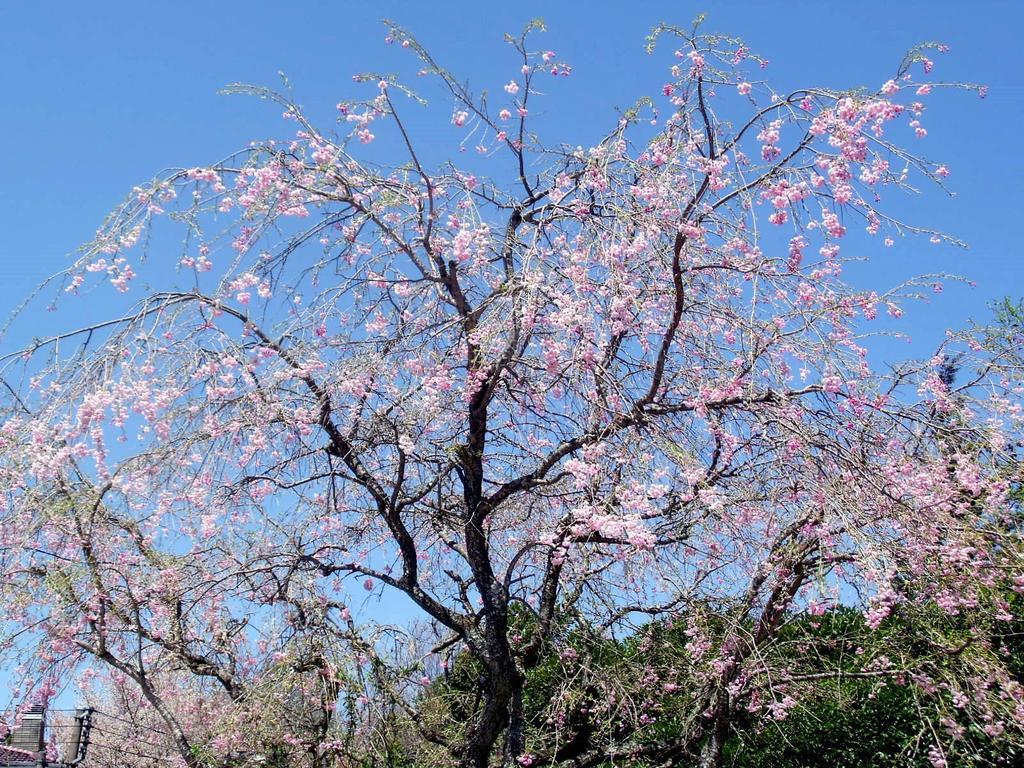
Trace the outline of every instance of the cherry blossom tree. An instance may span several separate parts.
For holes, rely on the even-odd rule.
[[[585,148],[541,143],[532,114],[573,70],[552,51],[534,49],[540,23],[509,40],[515,62],[495,95],[475,95],[403,29],[388,25],[388,40],[411,56],[445,123],[460,162],[437,163],[415,128],[424,100],[395,75],[360,76],[365,99],[339,102],[336,130],[319,129],[287,95],[237,85],[281,107],[290,135],[254,143],[218,163],[169,172],[134,190],[61,277],[60,302],[87,302],[93,318],[125,299],[124,309],[6,358],[7,410],[0,432],[3,648],[25,674],[20,695],[47,697],[71,677],[117,690],[118,714],[182,766],[265,764],[277,754],[290,765],[389,765],[398,746],[420,765],[598,765],[622,760],[715,766],[738,722],[781,720],[822,677],[848,674],[906,686],[949,704],[949,727],[921,740],[936,767],[957,751],[957,728],[981,726],[992,739],[1020,739],[1023,692],[992,640],[991,625],[1013,619],[1005,596],[1024,588],[1015,489],[1020,481],[1020,372],[972,336],[949,336],[934,358],[882,371],[868,359],[872,323],[888,329],[934,276],[883,291],[858,290],[842,281],[845,263],[890,246],[962,245],[947,235],[900,220],[887,205],[902,192],[942,186],[949,170],[905,147],[926,140],[925,105],[937,90],[974,89],[932,79],[941,44],[913,49],[881,86],[846,92],[818,86],[780,93],[762,78],[765,63],[734,38],[660,26],[649,39],[649,51],[668,60],[659,98],[638,100]],[[595,676],[586,700],[552,699],[543,726],[527,721],[526,680],[545,659],[583,670],[574,625],[597,638],[636,636],[638,649],[620,675]],[[844,605],[862,612],[867,631],[904,617],[905,657],[875,649],[843,664],[804,666],[786,627]],[[447,716],[430,694],[457,662],[473,669],[465,711]],[[667,622],[685,632],[684,655],[658,664],[658,631]],[[647,689],[667,692],[677,727],[663,740]],[[563,748],[566,727],[607,731],[601,748]],[[950,378],[944,355],[959,355],[960,379]]]

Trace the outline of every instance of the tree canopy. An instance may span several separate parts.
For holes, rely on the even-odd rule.
[[[656,98],[642,98],[589,147],[544,144],[532,121],[572,68],[537,42],[541,22],[507,40],[514,54],[508,81],[478,96],[405,31],[389,24],[389,39],[411,59],[454,144],[477,151],[429,164],[409,114],[427,102],[397,75],[359,77],[365,98],[339,102],[334,129],[316,127],[286,94],[235,85],[279,106],[289,127],[283,139],[254,141],[222,161],[167,172],[133,191],[60,278],[60,302],[86,302],[93,321],[6,358],[7,407],[0,430],[0,597],[6,609],[1,651],[22,664],[25,696],[47,697],[74,674],[118,701],[119,716],[147,730],[159,757],[182,765],[435,766],[780,765],[809,754],[864,761],[893,748],[938,768],[1019,748],[1024,722],[1019,652],[1006,649],[1024,585],[1020,531],[1021,368],[1006,335],[972,328],[940,338],[933,357],[886,368],[870,359],[871,337],[937,278],[867,291],[843,282],[847,262],[899,242],[960,244],[952,236],[899,218],[901,193],[943,189],[948,167],[919,156],[926,103],[944,91],[981,90],[932,76],[942,45],[914,48],[882,84],[850,91],[814,86],[781,93],[762,77],[759,57],[730,36],[659,26],[648,45],[667,65]],[[849,701],[859,701],[862,745],[829,744]]]

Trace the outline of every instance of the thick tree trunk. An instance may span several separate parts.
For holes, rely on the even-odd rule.
[[[498,740],[509,724],[510,706],[514,699],[521,696],[521,684],[518,694],[515,689],[518,684],[515,676],[509,676],[504,668],[496,674],[488,675],[487,688],[484,697],[484,707],[471,727],[466,741],[465,750],[460,764],[461,768],[488,768]]]
[[[481,660],[485,670],[483,697],[483,707],[469,728],[462,763],[463,768],[487,768],[499,738],[508,726],[511,707],[514,701],[521,698],[522,682],[508,638],[508,610],[507,599],[501,586],[494,577],[490,562],[486,539],[478,526],[467,526],[466,533],[467,546],[477,585],[481,592],[483,605],[483,651]]]
[[[525,721],[523,709],[523,695],[524,681],[521,674],[517,672],[511,698],[504,745],[502,765],[506,768],[514,768],[517,764],[517,758],[525,752]]]
[[[732,661],[726,667],[716,685],[708,692],[707,705],[702,711],[709,713],[705,721],[706,727],[702,740],[700,730],[695,735],[693,746],[700,744],[700,751],[695,768],[721,768],[724,749],[730,730],[730,721],[733,709],[733,703],[730,698],[729,686],[736,678],[741,668],[739,659],[744,655],[742,650],[734,649]]]
[[[707,740],[703,744],[699,758],[698,768],[721,768],[724,748],[729,730],[729,709],[728,693],[720,690],[712,716],[712,720]]]

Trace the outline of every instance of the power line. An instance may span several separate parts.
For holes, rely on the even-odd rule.
[[[111,752],[122,754],[126,754],[137,757],[158,761],[166,758],[166,756],[147,754],[134,751],[121,746],[113,746],[100,743],[89,743],[89,749],[99,748],[107,750]]]
[[[146,740],[132,734],[124,733],[101,729],[93,727],[91,730],[90,741],[90,745],[92,745],[92,735],[99,734],[121,741],[128,741],[132,743],[144,744],[148,746],[156,747],[161,749],[172,748],[167,742],[155,742]]]
[[[151,731],[166,736],[171,736],[170,733],[151,726],[141,724],[129,719],[122,717],[101,710],[93,709],[94,713],[118,722],[124,723],[138,729]]]

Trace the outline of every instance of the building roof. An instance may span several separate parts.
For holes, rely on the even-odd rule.
[[[0,744],[0,767],[6,768],[14,766],[34,766],[38,763],[36,754],[23,750]]]
[[[0,768],[6,768],[16,766],[37,766],[43,756],[45,733],[45,708],[40,705],[34,705],[25,709],[19,718],[20,722],[11,730],[7,743],[0,743]]]

